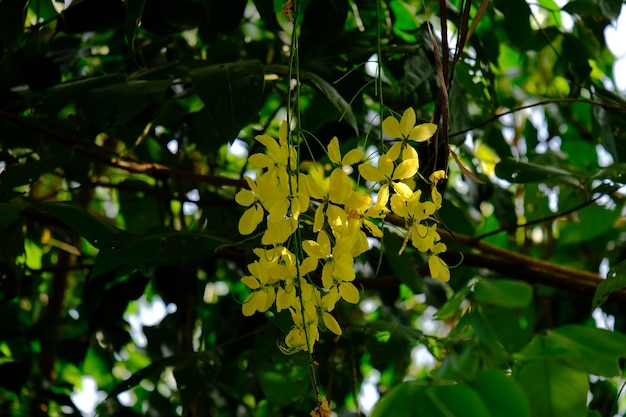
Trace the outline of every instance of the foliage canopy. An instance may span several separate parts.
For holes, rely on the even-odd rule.
[[[626,354],[626,239],[623,232],[626,146],[626,96],[614,88],[613,59],[603,34],[624,6],[621,0],[574,0],[560,6],[553,0],[428,0],[177,1],[152,0],[0,1],[0,414],[8,416],[81,415],[76,395],[88,379],[100,390],[97,413],[109,416],[233,416],[360,415],[368,399],[380,397],[372,416],[626,416],[622,388]],[[328,187],[305,195],[301,188],[314,168],[336,175]],[[387,216],[348,207],[350,197],[378,204],[387,190],[391,207]],[[342,241],[336,225],[359,219],[360,238]],[[280,179],[284,168],[288,193],[263,182],[260,167]],[[297,262],[286,255],[277,261],[267,254],[288,239]],[[294,283],[279,282],[267,273],[293,269]],[[304,291],[326,301],[313,304],[307,317]],[[157,320],[144,317],[149,307],[163,309]],[[413,191],[430,205],[410,205]],[[268,194],[280,201],[269,208]]]

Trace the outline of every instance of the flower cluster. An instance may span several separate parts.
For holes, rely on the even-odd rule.
[[[276,311],[289,310],[294,325],[280,345],[283,352],[292,353],[303,350],[311,352],[322,328],[341,336],[341,327],[331,313],[340,300],[355,304],[359,301],[360,293],[355,284],[354,259],[369,249],[368,237],[380,238],[384,235],[381,226],[386,216],[392,213],[404,220],[407,232],[404,247],[410,242],[418,250],[427,254],[432,277],[446,282],[449,278],[449,268],[439,256],[447,247],[441,242],[433,216],[442,205],[442,198],[436,187],[438,181],[446,177],[444,171],[436,171],[428,178],[431,185],[430,200],[422,199],[422,190],[416,190],[416,182],[420,179],[418,154],[412,143],[430,140],[437,127],[432,123],[416,124],[415,110],[408,108],[399,121],[392,116],[385,119],[382,126],[384,133],[398,141],[378,158],[376,166],[367,162],[363,150],[354,148],[342,156],[337,138],[333,138],[326,148],[330,164],[325,167],[318,163],[298,164],[296,148],[289,139],[287,125],[283,121],[277,139],[267,135],[260,135],[255,138],[266,148],[266,152],[251,155],[248,163],[260,171],[255,179],[245,177],[249,188],[239,191],[236,196],[237,204],[247,207],[239,222],[239,232],[243,235],[252,234],[263,222],[262,247],[254,250],[257,260],[248,265],[249,274],[240,280],[252,291],[242,304],[243,315],[249,316],[257,312],[264,312],[275,306]],[[369,190],[359,186],[348,173],[357,164],[359,175],[373,187]],[[313,280],[308,277],[317,271],[321,279]],[[304,233],[316,239],[303,239]]]

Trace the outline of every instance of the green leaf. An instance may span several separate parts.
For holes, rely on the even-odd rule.
[[[212,351],[205,351],[189,353],[179,354],[155,360],[149,365],[136,372],[125,380],[117,384],[114,389],[109,392],[107,397],[101,405],[111,398],[140,384],[142,380],[158,381],[162,372],[168,367],[173,367],[174,369],[191,368],[204,373],[210,372],[211,378],[215,377],[218,369],[220,365],[218,356]],[[205,376],[204,380],[208,380]]]
[[[611,155],[615,163],[620,162],[619,155],[614,134],[613,125],[608,111],[599,106],[594,106],[593,108],[594,124],[593,122],[594,131],[599,131],[599,135],[603,146]]]
[[[596,289],[592,302],[592,311],[603,304],[612,292],[618,291],[626,287],[626,261],[622,261],[611,268],[608,273],[606,279],[601,282]]]
[[[609,20],[613,21],[613,20],[617,19],[620,14],[621,8],[623,4],[623,0],[599,0],[599,5],[603,15]]]
[[[23,203],[0,203],[0,227],[5,228],[9,226],[21,213],[23,210],[29,206],[29,204]]]
[[[18,47],[22,36],[24,32],[24,23],[26,15],[28,1],[24,0],[15,0],[11,1],[0,1],[0,42],[5,50],[11,50],[14,48]]]
[[[135,50],[135,41],[137,30],[138,29],[146,0],[127,0],[125,4],[126,10],[126,14],[124,28],[124,32],[127,44],[132,55],[134,56]]]
[[[80,102],[80,106],[86,117],[102,130],[106,131],[114,127],[127,125],[151,103],[164,101],[165,92],[171,85],[171,80],[138,80],[135,79],[96,88],[88,92]]]
[[[341,114],[341,119],[345,117],[346,121],[354,130],[357,135],[359,131],[357,121],[350,105],[339,93],[335,88],[322,78],[311,72],[307,72],[307,76],[316,88],[317,87],[324,96],[338,109]]]
[[[568,365],[587,373],[609,377],[621,375],[620,360],[626,358],[626,335],[606,330],[575,325],[568,325],[552,330],[548,330],[545,335],[536,335],[529,345],[516,356],[519,360],[559,359]]]
[[[532,163],[515,161],[515,160],[507,158],[498,163],[495,168],[495,172],[498,177],[503,179],[512,183],[526,183],[546,181],[558,178],[569,177],[577,177],[574,173],[561,169],[550,166],[540,165]]]
[[[530,417],[529,401],[525,396],[523,391],[513,378],[506,376],[503,372],[495,370],[488,370],[479,374],[476,381],[470,384],[475,388],[487,407],[491,416],[524,417]]]
[[[551,417],[584,417],[588,414],[586,404],[589,387],[588,375],[584,372],[573,369],[556,360],[543,360],[526,364],[520,370],[517,379],[528,399],[532,416]]]
[[[530,23],[530,18],[531,12],[527,3],[523,0],[496,0],[495,5],[501,11],[504,18],[504,27],[513,44],[522,50],[526,50],[530,48],[533,38],[533,32]]]
[[[559,237],[558,239],[561,244],[578,244],[582,242],[587,242],[600,237],[612,231],[618,232],[615,223],[620,215],[619,210],[613,210],[600,206],[596,204],[592,204],[577,211],[577,218],[575,222],[564,220],[563,223],[559,222]]]
[[[208,66],[194,69],[190,72],[191,80],[196,92],[205,105],[206,112],[205,129],[213,142],[210,147],[215,149],[222,144],[235,139],[244,125],[250,121],[259,111],[264,88],[264,69],[259,61],[247,61],[245,62],[224,64]]]
[[[459,309],[462,303],[466,298],[470,291],[469,287],[463,287],[463,288],[455,292],[453,296],[435,313],[434,317],[439,320],[448,320],[453,318],[459,313]]]
[[[80,101],[90,91],[97,88],[107,86],[116,83],[123,82],[127,77],[122,74],[109,74],[109,75],[81,78],[60,84],[44,91],[39,98],[42,107],[46,108],[55,113],[70,103]]]
[[[120,233],[110,240],[108,245],[101,248],[92,271],[92,278],[122,266],[136,266],[141,267],[149,265],[182,265],[187,264],[211,257],[217,247],[228,242],[221,238],[197,233],[166,230],[144,235],[138,235],[127,233]]]
[[[495,305],[508,308],[525,308],[532,302],[533,289],[528,283],[512,280],[493,280],[481,279],[474,287],[474,299],[479,302]]]
[[[42,203],[31,206],[37,210],[55,217],[79,235],[87,240],[94,246],[101,249],[106,246],[111,239],[119,232],[119,230],[99,220],[88,212],[78,204],[71,202],[57,202],[53,203]]]
[[[415,258],[404,251],[400,256],[398,253],[401,247],[401,241],[399,237],[390,233],[386,233],[383,237],[383,245],[385,248],[384,253],[395,276],[412,290],[416,294],[423,292],[423,280],[417,272],[417,268],[414,259]]]
[[[421,417],[425,416],[432,417],[458,417],[493,416],[477,390],[465,385],[439,386],[430,386],[421,381],[410,381],[396,386],[386,393],[376,405],[370,417]]]
[[[63,167],[71,161],[74,155],[74,149],[67,149],[39,160],[30,161],[23,164],[17,164],[11,165],[5,170],[0,173],[0,194],[9,192],[15,187],[33,183],[38,180],[41,175],[52,171],[59,167]]]

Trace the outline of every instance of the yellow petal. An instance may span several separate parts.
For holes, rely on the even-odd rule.
[[[321,204],[316,208],[313,227],[313,232],[318,232],[322,229],[324,222],[324,206],[325,205]]]
[[[446,263],[436,255],[433,255],[429,257],[428,263],[432,278],[444,282],[448,282],[450,278],[450,274],[449,269]]]
[[[258,225],[263,219],[263,209],[255,205],[246,210],[241,217],[239,221],[238,228],[240,235],[248,235],[255,231]]]
[[[261,143],[267,148],[269,152],[277,156],[280,152],[280,147],[278,143],[277,143],[275,139],[268,135],[258,135],[254,138]]]
[[[253,166],[260,169],[263,169],[274,165],[274,161],[269,157],[267,155],[259,153],[257,153],[252,155],[248,158],[248,162]]]
[[[399,141],[394,144],[386,153],[386,154],[389,158],[392,161],[396,161],[400,155],[400,153],[402,149],[403,142]]]
[[[341,297],[347,302],[354,304],[358,303],[359,299],[359,293],[356,287],[352,283],[348,282],[343,282],[339,284],[339,292]]]
[[[255,296],[255,293],[250,293],[242,305],[242,313],[246,316],[252,316],[256,311],[257,310],[256,305],[253,301]]]
[[[394,182],[392,185],[397,194],[399,194],[401,198],[405,201],[409,200],[413,194],[413,190],[406,184],[401,182]]]
[[[255,201],[255,197],[253,193],[249,190],[241,190],[235,195],[235,200],[239,205],[247,207],[251,206],[254,202]]]
[[[303,276],[313,271],[317,268],[317,264],[318,262],[316,258],[312,257],[308,257],[303,260],[299,271],[301,275],[302,276]]]
[[[400,163],[396,168],[393,175],[393,180],[398,180],[407,179],[413,177],[417,173],[419,166],[418,159],[407,159]]]
[[[401,119],[400,124],[400,129],[402,134],[401,138],[408,138],[412,130],[415,126],[416,120],[416,115],[414,110],[411,106],[410,108],[406,109]]]
[[[339,324],[335,318],[329,313],[324,311],[323,316],[323,321],[327,329],[337,335],[341,335],[342,331]]]
[[[342,164],[343,165],[351,165],[355,164],[359,162],[363,159],[364,154],[363,150],[356,148],[358,149],[353,149],[348,152],[343,158],[341,162]]]
[[[328,146],[328,155],[330,160],[335,164],[341,164],[341,156],[340,152],[339,143],[337,138],[336,136],[331,139],[331,140]]]
[[[429,139],[433,136],[437,129],[437,125],[432,123],[423,123],[425,124],[420,124],[414,127],[410,132],[408,136],[409,139],[417,142],[421,142],[425,141]]]
[[[359,172],[362,177],[369,181],[377,182],[381,182],[387,180],[384,174],[377,168],[369,164],[360,164],[358,167]]]
[[[396,118],[391,115],[384,120],[382,124],[383,132],[389,136],[398,139],[402,138],[402,132],[400,128],[400,124]]]
[[[405,219],[409,217],[408,209],[407,209],[405,201],[397,194],[395,194],[391,196],[391,210],[397,215]]]
[[[390,157],[384,154],[379,158],[378,163],[378,168],[383,175],[384,175],[384,179],[390,178],[392,174],[394,169],[394,165],[393,162]]]
[[[251,289],[256,289],[260,288],[260,284],[258,280],[255,277],[251,276],[245,276],[240,279],[240,281]]]

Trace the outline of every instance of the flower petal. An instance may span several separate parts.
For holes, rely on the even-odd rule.
[[[342,165],[351,165],[355,164],[359,162],[363,159],[364,154],[363,150],[357,148],[351,150],[343,157],[342,162],[341,160]]]
[[[341,164],[341,156],[340,152],[339,143],[337,137],[335,137],[337,136],[333,137],[328,145],[328,155],[330,160],[335,164]]]
[[[413,127],[408,136],[408,139],[418,142],[422,142],[427,140],[431,138],[437,130],[437,125],[432,123],[424,123]]]
[[[263,209],[255,205],[246,210],[241,217],[238,224],[238,230],[241,235],[248,235],[255,231],[258,225],[263,219]]]
[[[324,311],[323,316],[323,321],[327,329],[331,331],[333,333],[337,335],[341,335],[342,331],[340,326],[336,319],[329,313]]]
[[[385,175],[377,168],[369,164],[360,164],[358,167],[359,172],[362,177],[369,181],[378,182],[385,181],[386,179]]]
[[[384,120],[382,124],[383,132],[393,138],[398,139],[402,139],[402,132],[400,128],[400,124],[396,118],[391,115]]]
[[[413,177],[417,173],[419,166],[419,159],[408,159],[401,162],[396,168],[393,175],[393,180],[398,180],[407,179]]]
[[[339,284],[339,292],[341,297],[347,302],[354,304],[358,303],[360,297],[357,288],[350,282],[343,282]]]
[[[401,119],[400,123],[400,127],[402,135],[402,138],[408,138],[412,130],[415,126],[416,120],[416,115],[414,109],[411,107],[405,110]]]

